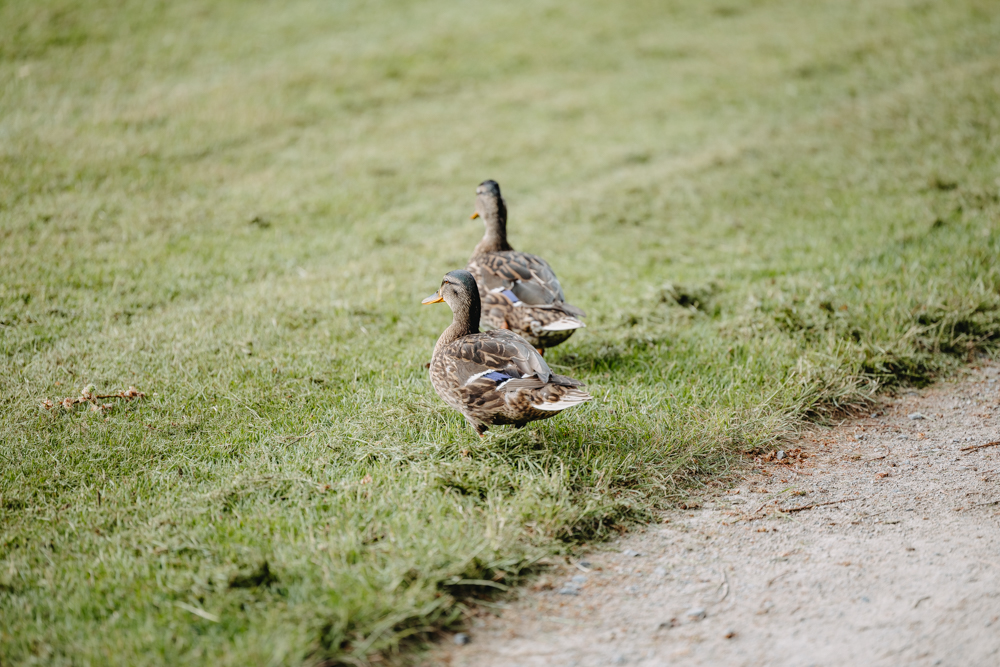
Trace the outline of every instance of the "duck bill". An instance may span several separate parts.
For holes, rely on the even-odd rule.
[[[478,212],[474,212],[470,217],[470,219],[475,219],[479,217],[479,213]]]
[[[438,293],[435,293],[423,299],[421,302],[422,305],[426,305],[443,302],[444,300],[442,296]]]

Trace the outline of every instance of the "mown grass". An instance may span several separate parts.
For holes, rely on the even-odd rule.
[[[1000,18],[990,2],[838,2],[506,3],[132,2],[3,2],[0,17],[0,664],[362,664],[397,655],[401,643],[459,620],[462,600],[511,584],[535,562],[644,517],[741,453],[767,447],[804,420],[864,402],[886,385],[923,382],[996,347],[1000,331]],[[598,401],[520,432],[497,431],[481,441],[432,394],[423,365],[449,314],[416,305],[446,271],[463,265],[482,228],[467,221],[476,182],[499,179],[508,198],[514,246],[547,256],[574,302],[590,312],[589,327],[550,355],[558,369],[586,380]],[[135,385],[148,396],[101,414],[39,407],[91,383],[105,393]]]

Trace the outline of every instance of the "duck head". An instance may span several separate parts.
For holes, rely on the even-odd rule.
[[[471,273],[465,270],[456,270],[448,273],[443,277],[441,285],[438,291],[422,300],[423,305],[446,302],[453,312],[455,323],[460,325],[470,333],[477,333],[481,314],[481,303],[477,284],[475,279]]]

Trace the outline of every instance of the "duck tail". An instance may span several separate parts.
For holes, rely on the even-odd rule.
[[[552,332],[578,329],[586,326],[583,322],[574,317],[566,316],[539,328],[540,331]]]
[[[532,404],[535,409],[546,411],[560,411],[583,403],[594,398],[585,391],[577,388],[558,385],[548,385],[536,392]]]

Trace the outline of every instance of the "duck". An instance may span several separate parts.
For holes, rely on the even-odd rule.
[[[546,348],[554,347],[569,338],[575,330],[584,327],[584,311],[567,303],[560,283],[550,265],[542,258],[532,254],[515,251],[507,239],[507,209],[498,184],[495,180],[485,180],[477,186],[475,211],[470,219],[482,218],[486,233],[475,248],[466,268],[477,279],[482,305],[482,326],[493,329],[508,329],[516,332],[529,342],[543,355]]]
[[[453,320],[437,340],[430,364],[430,378],[435,391],[446,404],[460,412],[478,435],[483,437],[491,425],[513,425],[520,428],[533,421],[551,418],[560,412],[591,400],[592,396],[582,389],[583,383],[573,378],[554,373],[534,347],[516,332],[504,328],[480,332],[481,308],[480,289],[472,272],[456,269],[445,275],[437,292],[422,300],[423,305],[446,302],[453,312]]]

